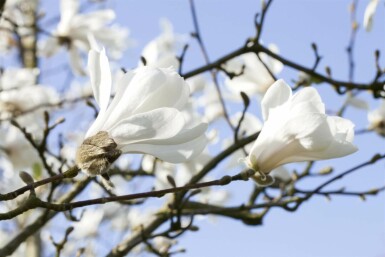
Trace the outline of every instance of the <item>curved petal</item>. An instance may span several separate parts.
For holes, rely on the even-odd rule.
[[[268,90],[263,98],[261,103],[262,113],[263,119],[267,122],[270,110],[274,108],[283,104],[289,100],[292,95],[292,91],[290,87],[281,79],[275,82]]]
[[[152,109],[159,107],[157,106],[166,107],[173,107],[180,110],[186,105],[189,96],[190,90],[188,85],[179,74],[177,74],[174,68],[169,68],[165,69],[161,69],[167,80],[161,85],[158,84],[154,91],[150,94],[147,97],[135,111],[136,112],[143,112]]]
[[[81,55],[79,51],[76,47],[70,47],[69,50],[69,60],[72,71],[77,75],[84,76],[86,75],[86,73],[83,67],[83,61]]]
[[[187,83],[172,69],[161,69],[153,67],[140,67],[133,71],[132,70],[133,75],[126,75],[127,80],[124,82],[129,83],[124,86],[121,82],[116,94],[109,107],[107,114],[108,118],[105,125],[106,129],[110,127],[118,121],[123,119],[130,115],[148,111],[159,108],[168,107],[179,109],[188,101],[189,89]]]
[[[364,25],[364,29],[365,28],[367,32],[371,31],[373,23],[373,17],[374,15],[379,1],[377,0],[371,0],[367,6],[365,10],[364,17],[364,22],[363,20]]]
[[[186,161],[195,157],[199,155],[205,147],[207,143],[207,139],[205,135],[201,134],[200,136],[190,141],[179,144],[171,145],[164,145],[142,144],[132,144],[125,146],[121,149],[123,152],[140,153],[150,154],[164,161],[172,163],[180,163]]]
[[[311,152],[323,150],[328,147],[332,138],[326,118],[326,115],[314,113],[315,114],[307,114],[286,120],[280,124],[274,121],[273,117],[266,122],[258,138],[253,145],[250,153],[255,159],[256,164],[261,172],[268,173],[273,169],[285,163],[291,162],[302,161],[302,157],[303,152]]]
[[[114,140],[119,145],[125,145],[145,141],[167,139],[173,137],[181,131],[185,124],[185,121],[182,113],[176,109],[172,108],[160,108],[151,111],[134,115],[121,121],[112,128],[110,130],[110,134]]]
[[[325,113],[325,107],[319,94],[316,89],[311,87],[307,87],[299,91],[298,93],[294,94],[290,101],[294,107],[294,108],[299,106],[302,102],[308,105],[308,108],[304,108],[300,106],[299,110],[303,110],[309,112],[313,112]]]
[[[90,50],[88,56],[88,70],[90,75],[90,79],[94,96],[96,101],[98,103],[101,112],[105,112],[107,108],[109,102],[111,91],[111,75],[109,63],[108,59],[105,53],[105,49],[103,48],[99,51],[92,49]]]
[[[292,119],[288,122],[283,124],[281,128],[279,129],[280,133],[272,134],[268,133],[270,126],[266,126],[253,146],[251,153],[254,159],[252,159],[261,172],[268,173],[273,169],[284,164],[288,163],[304,161],[332,159],[348,155],[358,150],[351,142],[353,141],[353,129],[354,125],[348,120],[338,117],[328,117],[322,114],[306,114]]]
[[[66,26],[69,24],[70,24],[72,18],[78,13],[79,5],[79,0],[61,0],[60,3],[60,14],[61,18],[60,19],[60,23],[62,26]]]

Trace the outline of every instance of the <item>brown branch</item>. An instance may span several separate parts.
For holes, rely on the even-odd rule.
[[[254,173],[245,172],[232,176],[225,176],[220,179],[196,184],[189,184],[184,186],[155,191],[118,196],[115,196],[99,198],[69,203],[61,203],[57,204],[43,201],[36,197],[35,195],[31,194],[29,198],[19,207],[9,212],[5,213],[0,213],[0,220],[11,219],[27,211],[38,207],[55,211],[60,212],[71,210],[81,207],[99,204],[104,204],[110,202],[115,202],[126,201],[144,198],[157,197],[157,198],[162,197],[166,194],[179,192],[194,189],[213,186],[223,186],[235,181],[243,180],[247,180]]]
[[[76,166],[69,168],[65,173],[60,173],[51,177],[37,181],[28,185],[11,192],[4,194],[0,194],[0,201],[5,201],[13,199],[26,192],[46,184],[54,182],[57,182],[67,178],[73,178],[77,176],[79,170],[80,169]]]
[[[355,83],[346,81],[336,80],[315,71],[311,68],[306,67],[281,56],[271,51],[267,48],[261,45],[256,44],[251,46],[246,45],[241,47],[226,55],[220,58],[215,61],[201,67],[181,75],[185,78],[188,78],[199,74],[212,69],[220,69],[219,67],[228,61],[238,56],[246,53],[253,52],[257,53],[262,52],[277,60],[281,62],[285,65],[299,71],[302,71],[315,78],[321,81],[340,88],[344,88],[350,90],[356,89],[361,90],[368,90],[372,91],[375,97],[379,97],[379,92],[384,92],[383,85],[385,81],[375,81],[372,83]]]
[[[338,180],[362,168],[375,163],[376,162],[385,158],[385,154],[383,155],[377,154],[370,159],[370,160],[365,162],[345,171],[338,175],[330,179],[323,183],[313,190],[307,193],[307,195],[302,198],[301,199],[300,197],[295,206],[286,208],[286,209],[290,211],[294,211],[297,210],[300,205],[311,198],[314,194],[319,194],[323,188],[337,180]]]

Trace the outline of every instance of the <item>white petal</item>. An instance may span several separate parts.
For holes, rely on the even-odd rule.
[[[374,15],[379,1],[377,0],[371,0],[369,4],[367,6],[365,10],[364,17],[364,28],[365,28],[367,32],[371,31],[373,23],[373,17]]]
[[[49,37],[47,40],[43,41],[39,41],[39,55],[49,57],[57,53],[61,48],[57,38],[55,37]]]
[[[135,74],[126,76],[129,85],[119,85],[116,95],[109,106],[109,110],[107,114],[108,118],[104,127],[109,128],[118,121],[127,117],[127,115],[131,115],[163,107],[170,107],[180,109],[185,105],[188,99],[189,91],[187,83],[172,69],[160,69],[152,67],[141,67],[132,72]]]
[[[114,10],[106,9],[105,10],[101,10],[75,16],[72,20],[72,24],[75,24],[78,29],[87,31],[87,32],[95,30],[97,30],[116,18]]]
[[[86,74],[86,73],[83,67],[83,61],[81,55],[79,51],[76,47],[70,47],[69,52],[69,58],[71,68],[75,75],[85,76]]]
[[[309,113],[314,112],[325,113],[325,107],[319,94],[316,89],[311,87],[308,87],[301,90],[297,93],[293,95],[291,99],[292,105],[295,105],[293,109],[292,108],[290,112],[298,110],[298,112],[307,112]],[[300,105],[304,103],[307,107],[306,108]]]
[[[149,143],[158,144],[181,144],[185,142],[191,141],[203,134],[207,130],[208,124],[206,123],[199,123],[199,124],[191,128],[185,128],[178,133],[178,134],[173,137],[166,140],[150,140],[146,141]]]
[[[79,6],[79,1],[77,0],[61,0],[60,3],[60,13],[61,17],[60,22],[62,24],[68,24],[70,23],[72,18],[77,14]]]
[[[205,135],[201,134],[202,135],[190,141],[183,143],[175,145],[164,145],[142,144],[133,144],[125,146],[121,150],[124,152],[141,153],[145,153],[153,155],[162,160],[172,163],[180,163],[186,161],[195,157],[201,153],[207,143],[207,139]]]
[[[131,144],[144,141],[166,139],[173,137],[182,130],[185,124],[184,118],[182,113],[176,109],[172,108],[160,108],[151,111],[134,115],[121,121],[110,130],[110,134],[117,144],[120,145]]]
[[[348,96],[346,100],[346,104],[347,104],[358,109],[364,110],[367,111],[369,109],[368,104],[366,101],[353,96]]]
[[[109,102],[111,91],[111,75],[109,63],[108,59],[105,53],[105,49],[103,47],[100,52],[93,49],[90,50],[88,56],[88,68],[90,76],[90,79],[95,99],[99,106],[101,112],[104,112],[107,108]]]
[[[258,138],[255,142],[251,150],[250,155],[254,156],[256,163],[261,171],[266,173],[283,164],[291,162],[303,161],[303,152],[309,152],[320,151],[328,147],[332,139],[332,136],[328,128],[328,124],[326,120],[326,115],[320,114],[305,114],[288,120],[281,123],[274,121],[275,117],[270,118],[265,124]]]
[[[263,60],[272,72],[272,73],[277,74],[281,72],[283,68],[283,64],[279,61],[263,53],[260,54],[262,60]],[[277,54],[279,54],[279,49],[277,45],[273,44],[269,44],[268,49],[274,53]]]
[[[265,121],[269,119],[268,118],[270,110],[285,103],[291,97],[292,93],[292,91],[290,87],[281,79],[275,82],[268,90],[263,98],[261,103],[262,113],[263,118]]]

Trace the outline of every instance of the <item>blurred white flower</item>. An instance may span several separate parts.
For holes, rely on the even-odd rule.
[[[57,93],[53,88],[47,87],[40,85],[35,85],[35,81],[38,71],[33,69],[9,69],[11,70],[6,70],[0,80],[0,86],[3,91],[0,91],[0,119],[15,118],[22,126],[27,128],[29,132],[33,133],[41,130],[43,121],[43,111],[50,109],[50,106],[56,104],[59,100]]]
[[[15,176],[15,172],[20,170],[31,169],[34,164],[39,164],[40,160],[37,152],[25,138],[23,134],[16,128],[12,126],[7,126],[7,128],[2,128],[0,131],[0,156],[3,155],[12,165],[12,169],[9,175],[11,176]]]
[[[177,243],[177,240],[161,236],[158,236],[154,238],[153,243],[153,247],[159,251],[159,253],[164,254],[168,253],[171,247]]]
[[[156,211],[151,209],[135,208],[130,208],[128,213],[127,216],[127,221],[129,226],[131,230],[139,230],[140,232],[141,227],[146,225],[153,221],[156,217]]]
[[[0,90],[4,90],[4,91],[8,90],[15,89],[27,86],[31,86],[35,85],[37,80],[37,76],[39,75],[39,70],[36,68],[32,69],[26,68],[6,68],[2,73],[0,79]]]
[[[272,184],[273,180],[268,174],[275,168],[287,163],[315,160],[321,160],[335,158],[345,156],[354,153],[358,149],[352,144],[354,136],[354,124],[349,120],[339,117],[326,115],[324,105],[316,89],[312,88],[305,88],[292,95],[292,89],[282,80],[278,80],[269,88],[262,101],[262,112],[265,123],[246,160],[246,165],[250,168],[256,171],[255,180],[260,185]]]
[[[86,133],[86,138],[77,151],[77,163],[81,169],[90,175],[101,175],[105,173],[110,165],[114,161],[123,153],[143,153],[153,155],[165,161],[176,163],[185,161],[198,155],[204,148],[207,140],[204,133],[208,125],[199,121],[195,122],[189,122],[192,126],[186,122],[185,117],[181,111],[188,101],[189,95],[189,88],[186,82],[172,68],[166,69],[151,67],[141,67],[126,73],[117,83],[115,96],[110,103],[111,81],[111,75],[108,60],[103,49],[90,51],[88,64],[91,82],[96,102],[100,107],[100,111],[95,121]]]
[[[288,170],[283,166],[280,166],[271,171],[270,176],[272,176],[275,180],[275,181],[287,183],[288,182],[291,180],[291,176]]]
[[[353,94],[348,94],[345,101],[345,104],[361,110],[367,111],[369,109],[368,104],[365,100],[359,99],[358,97],[351,95]]]
[[[304,86],[302,87],[311,86],[314,82],[314,84],[318,84],[322,82],[323,81],[318,78],[314,77],[305,72],[301,71],[298,74],[298,78],[296,84],[296,86]]]
[[[383,100],[382,100],[380,105],[379,108],[376,109],[369,112],[368,113],[369,129],[374,130],[379,134],[382,136],[385,136],[385,101]]]
[[[174,34],[172,25],[170,21],[164,18],[160,20],[160,25],[162,32],[160,35],[148,43],[144,48],[142,52],[142,57],[144,57],[146,61],[146,65],[148,65],[160,68],[167,68],[171,66],[178,70],[179,65],[179,61],[177,58],[180,53],[178,52],[181,48],[182,44],[186,41],[186,37],[182,35]]]
[[[38,0],[7,0],[9,1],[4,1],[4,5],[0,21],[0,53],[7,53],[14,47],[18,47],[18,41],[21,38],[25,39],[29,38],[33,39],[34,32],[32,31],[34,30],[30,24],[33,24],[35,17],[35,11],[38,4]],[[18,40],[16,37],[20,37]],[[16,31],[17,36],[15,34]]]
[[[90,49],[90,43],[87,37],[92,36],[98,41],[107,46],[110,50],[111,57],[116,58],[121,58],[122,52],[132,43],[128,38],[129,33],[127,29],[119,26],[108,26],[115,19],[115,15],[114,11],[109,9],[96,11],[79,15],[79,0],[61,0],[61,18],[56,30],[51,33],[54,35],[39,45],[40,54],[49,57],[57,53],[63,46],[68,49],[71,67],[74,73],[78,75],[85,75],[85,71],[83,67],[82,54]]]
[[[79,221],[75,223],[73,223],[74,230],[72,234],[70,235],[77,239],[81,239],[86,238],[99,236],[98,235],[100,231],[99,226],[101,224],[104,214],[104,213],[103,209],[94,209],[92,210],[86,210]]]
[[[365,10],[363,23],[366,31],[369,32],[371,31],[373,24],[373,19],[379,0],[371,0],[368,4]]]
[[[202,108],[204,109],[204,117],[206,121],[210,124],[217,120],[223,116],[223,108],[220,101],[218,94],[213,83],[208,83],[202,92],[203,94],[197,98],[197,105]]]
[[[191,94],[198,93],[196,92],[201,92],[206,86],[207,82],[204,76],[202,75],[198,75],[187,79],[187,82],[190,86]]]
[[[239,138],[246,137],[261,130],[262,126],[262,123],[256,116],[249,112],[246,112],[238,132]],[[239,161],[245,158],[245,154],[242,149],[236,151],[229,157],[227,162],[226,169],[233,169],[239,166]],[[230,120],[234,127],[237,126],[242,115],[240,111],[231,116]],[[222,145],[223,149],[227,148],[234,143],[234,137],[224,138]],[[251,147],[252,143],[248,144],[244,146],[245,152],[250,152]]]
[[[241,101],[240,94],[241,91],[245,92],[250,98],[256,94],[263,95],[267,90],[274,82],[273,78],[268,71],[261,61],[260,61],[255,53],[247,53],[240,56],[239,58],[233,59],[226,63],[225,68],[227,71],[232,72],[238,75],[231,79],[226,77],[225,84],[231,92],[239,97]],[[277,74],[281,72],[283,65],[282,63],[274,59],[263,53],[260,53],[260,57],[262,60],[273,74]],[[278,53],[278,47],[272,44],[268,47],[272,52]],[[242,71],[242,65],[244,68]]]

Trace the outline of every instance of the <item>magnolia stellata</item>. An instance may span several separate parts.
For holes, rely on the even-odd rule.
[[[267,91],[262,101],[262,112],[264,124],[260,133],[253,145],[249,154],[246,158],[246,165],[251,169],[256,171],[254,178],[259,185],[265,186],[270,184],[274,181],[272,177],[268,175],[273,169],[287,163],[318,160],[323,160],[345,156],[354,153],[358,149],[352,144],[354,136],[354,124],[350,121],[340,117],[325,115],[325,107],[316,89],[310,87],[302,89],[293,95],[290,87],[282,80],[278,80]]]
[[[193,122],[186,122],[185,115],[181,112],[189,98],[189,87],[182,77],[172,68],[140,67],[123,75],[117,82],[115,95],[110,103],[111,83],[111,75],[108,60],[104,50],[95,46],[89,53],[88,66],[93,93],[100,108],[98,116],[87,132],[86,138],[77,151],[76,162],[81,169],[91,176],[102,175],[108,179],[107,171],[111,164],[123,153],[143,153],[152,155],[164,161],[175,163],[183,162],[196,156],[204,149],[207,141],[205,134],[207,124],[197,120]]]

